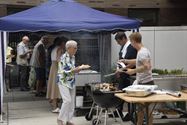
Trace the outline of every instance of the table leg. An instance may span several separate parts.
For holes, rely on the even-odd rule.
[[[132,119],[135,125],[137,124],[137,117],[136,108],[136,104],[135,102],[132,106],[133,111],[132,112],[132,118],[134,118],[134,120]],[[133,113],[134,113],[134,114],[133,115]]]
[[[145,117],[145,121],[146,123],[144,124],[149,125],[149,119],[150,119],[149,115],[150,117],[149,112],[149,104],[145,104],[145,111],[146,109],[145,113],[146,111]]]
[[[157,104],[156,102],[152,109],[149,109],[150,103],[146,103],[145,106],[145,111],[146,113],[145,118],[146,122],[145,120],[146,124],[147,125],[152,125],[152,123],[148,123],[151,121],[149,120],[154,118],[152,118],[152,114]]]

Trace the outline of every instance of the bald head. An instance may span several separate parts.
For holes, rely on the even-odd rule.
[[[22,39],[23,43],[26,44],[29,42],[29,37],[28,36],[24,36]]]

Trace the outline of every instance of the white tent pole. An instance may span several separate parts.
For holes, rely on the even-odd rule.
[[[3,84],[4,82],[3,86],[4,90],[3,88],[3,94],[7,92],[6,89],[5,78],[6,64],[6,49],[8,45],[8,41],[7,32],[4,31],[3,34],[3,41],[4,45],[3,43],[4,52],[4,56],[3,54],[4,60],[3,64],[4,62],[4,70],[3,71],[4,75]]]
[[[2,124],[3,120],[3,100],[4,90],[5,74],[5,64],[6,56],[5,58],[6,47],[7,37],[7,33],[5,32],[1,32],[0,30],[0,49],[1,47],[0,51],[1,49],[0,54],[0,93],[1,91],[0,96],[1,94],[0,98],[1,102],[0,100],[1,104],[0,105],[1,111],[0,121]]]
[[[2,124],[3,120],[3,110],[2,112],[3,108],[3,78],[2,71],[3,67],[2,60],[2,54],[3,52],[2,51],[4,50],[0,49],[0,93],[1,91],[0,96],[0,101],[1,99],[0,104],[1,102],[0,107],[1,105],[0,109],[1,107],[0,111],[1,109],[0,113],[1,111],[0,116],[1,114],[0,118],[1,116],[0,121]],[[2,48],[2,41],[3,43],[2,38],[2,32],[0,32],[0,48]]]

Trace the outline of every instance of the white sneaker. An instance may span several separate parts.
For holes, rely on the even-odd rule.
[[[59,110],[61,109],[57,108],[53,110],[52,109],[52,113],[59,113],[61,111]]]

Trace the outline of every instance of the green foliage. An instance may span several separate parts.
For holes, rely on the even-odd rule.
[[[183,68],[181,69],[175,69],[168,71],[170,70],[164,69],[153,69],[152,72],[154,73],[158,73],[160,75],[179,75],[184,74]]]
[[[173,69],[175,70],[171,70],[170,73],[171,74],[183,74],[183,69]]]

